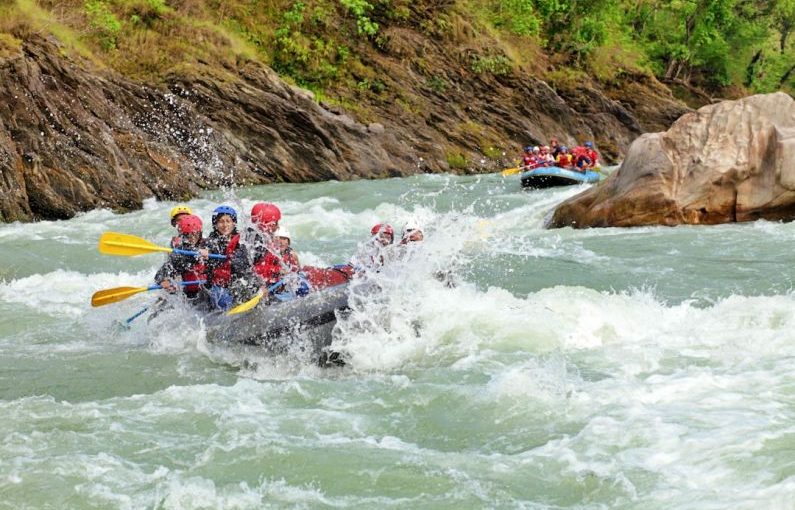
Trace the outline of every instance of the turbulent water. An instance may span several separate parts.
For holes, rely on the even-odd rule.
[[[377,221],[386,220],[399,227],[412,216],[425,226],[426,239],[407,269],[384,273],[386,297],[360,308],[339,325],[333,345],[348,357],[347,367],[322,369],[297,351],[276,357],[208,345],[201,321],[178,309],[147,323],[145,315],[125,330],[119,324],[158,297],[151,291],[102,308],[90,308],[91,293],[104,288],[147,285],[165,256],[113,257],[100,255],[95,245],[105,231],[131,233],[165,246],[172,233],[167,214],[173,203],[147,202],[143,210],[121,216],[102,209],[66,221],[0,225],[0,508],[637,508],[795,508],[795,328],[792,251],[795,224],[762,222],[711,227],[562,230],[542,229],[551,207],[583,188],[521,191],[516,178],[489,177],[419,176],[407,179],[258,187],[208,195],[189,203],[206,221],[215,205],[227,202],[246,212],[257,199],[279,203],[303,264],[336,264],[347,260]],[[450,288],[429,275],[450,270],[457,285]]]

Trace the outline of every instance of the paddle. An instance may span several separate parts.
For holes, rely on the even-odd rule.
[[[508,176],[513,175],[522,171],[525,167],[519,166],[520,167],[516,167],[505,169],[501,171],[501,175],[504,176]]]
[[[254,297],[247,301],[227,311],[226,315],[233,315],[245,312],[257,306],[264,295],[263,289],[260,289]],[[280,280],[267,288],[268,294],[270,294],[285,283],[284,280]]]
[[[506,169],[501,172],[501,176],[507,176],[522,172],[528,169],[532,170],[541,167],[548,166],[546,161],[539,162],[529,165],[512,168]]]
[[[91,304],[94,308],[121,301],[139,293],[163,288],[161,285],[152,285],[147,287],[120,287],[102,290],[96,292],[92,295]],[[205,283],[204,279],[196,281],[190,281],[180,282],[181,286],[194,285],[199,285]]]
[[[195,251],[169,248],[158,246],[142,238],[133,235],[110,232],[104,232],[100,238],[98,246],[100,253],[109,255],[130,256],[135,256],[155,252],[174,252],[183,255],[198,257],[199,253]],[[211,253],[209,258],[225,259],[226,255]]]

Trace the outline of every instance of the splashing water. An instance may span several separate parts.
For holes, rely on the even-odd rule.
[[[377,222],[390,221],[398,233],[410,217],[423,225],[426,241],[410,248],[401,260],[372,276],[384,291],[375,299],[353,301],[350,316],[338,322],[333,347],[346,355],[348,366],[322,370],[300,355],[272,356],[255,349],[220,349],[206,341],[205,325],[180,305],[151,321],[137,319],[128,331],[117,325],[157,298],[149,292],[107,307],[89,308],[93,291],[116,286],[146,286],[163,256],[103,257],[95,249],[100,233],[110,230],[135,234],[165,246],[172,233],[167,214],[172,204],[147,201],[143,210],[121,216],[99,209],[69,221],[0,225],[0,353],[0,492],[7,507],[213,508],[314,507],[371,508],[791,508],[795,495],[795,324],[789,244],[795,239],[795,225],[765,222],[707,227],[570,230],[543,230],[544,219],[554,204],[580,191],[579,187],[523,192],[512,178],[424,175],[406,179],[269,186],[211,193],[189,203],[205,220],[220,201],[246,212],[259,199],[279,203],[302,264],[328,265],[347,261]]]

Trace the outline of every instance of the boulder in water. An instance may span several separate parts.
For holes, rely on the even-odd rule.
[[[621,167],[602,183],[560,204],[555,210],[548,226],[552,228],[571,226],[578,228],[593,227],[694,224],[715,224],[763,219],[788,221],[795,218],[795,100],[787,94],[779,92],[709,105],[680,117],[667,132],[644,134],[633,142]]]

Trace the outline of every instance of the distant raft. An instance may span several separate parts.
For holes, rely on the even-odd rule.
[[[581,184],[585,183],[589,184],[598,182],[602,177],[600,173],[592,170],[588,170],[584,173],[574,170],[566,169],[558,167],[540,167],[535,169],[526,171],[521,174],[521,184],[523,187],[536,188],[543,188]]]

